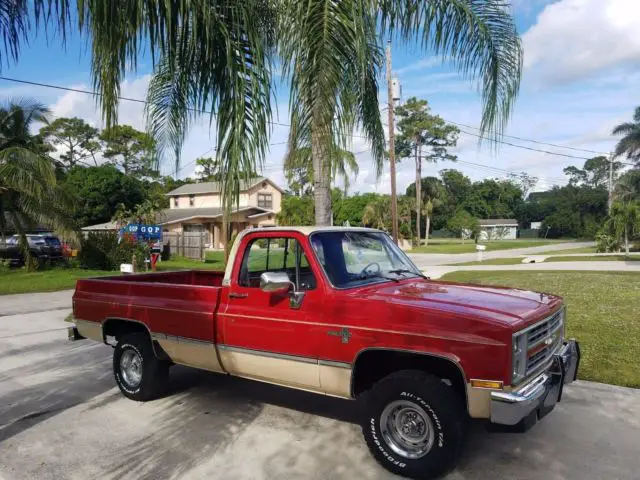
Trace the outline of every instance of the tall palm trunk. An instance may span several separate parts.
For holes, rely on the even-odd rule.
[[[428,246],[429,238],[430,222],[430,218],[431,216],[429,212],[427,212],[426,217],[426,222],[425,241],[425,246]]]
[[[311,139],[313,172],[314,200],[315,206],[315,224],[319,226],[330,226],[332,222],[331,201],[329,156],[326,129],[321,126],[319,121],[314,119],[312,127]]]
[[[418,139],[416,139],[416,143],[414,149],[415,153],[416,171],[416,222],[417,242],[417,246],[420,247],[421,243],[421,230],[420,226],[421,224],[420,220],[421,214],[421,154],[418,149]]]

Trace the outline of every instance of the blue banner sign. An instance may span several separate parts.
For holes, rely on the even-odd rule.
[[[138,241],[157,240],[161,240],[162,236],[162,228],[158,225],[134,224],[130,224],[120,229],[120,236],[127,234],[134,236]]]

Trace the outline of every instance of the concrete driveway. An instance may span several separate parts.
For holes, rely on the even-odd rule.
[[[358,412],[354,403],[180,367],[172,369],[169,397],[145,404],[125,400],[115,386],[111,371],[111,347],[85,341],[66,342],[64,318],[70,310],[57,307],[52,294],[34,294],[0,298],[0,477],[6,480],[114,478],[149,479],[181,478],[264,479],[382,479],[392,477],[371,459],[357,424]],[[474,425],[467,448],[458,468],[448,474],[447,479],[640,479],[640,391],[586,382],[577,382],[566,389],[563,401],[554,412],[526,434],[487,433],[481,425]],[[44,311],[49,301],[54,309]]]

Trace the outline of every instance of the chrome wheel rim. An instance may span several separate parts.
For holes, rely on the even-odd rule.
[[[408,459],[417,459],[427,455],[433,446],[435,437],[434,425],[431,418],[420,405],[406,400],[397,400],[386,406],[381,415],[380,426],[382,437],[389,448],[397,454]]]
[[[120,370],[124,381],[131,387],[136,387],[141,383],[142,377],[142,358],[137,352],[131,349],[127,349],[122,352],[120,359]]]

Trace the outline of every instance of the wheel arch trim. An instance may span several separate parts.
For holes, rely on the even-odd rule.
[[[121,317],[116,317],[110,316],[106,318],[101,322],[102,335],[104,344],[108,344],[106,340],[106,336],[104,332],[105,326],[108,322],[113,320],[118,321],[142,325],[145,329],[148,335],[151,342],[152,350],[156,358],[161,358],[156,349],[156,342],[153,334],[147,325],[143,322],[138,320]]]
[[[398,348],[376,347],[371,347],[360,350],[356,355],[352,364],[352,370],[350,390],[351,397],[355,399],[355,393],[354,391],[356,375],[357,375],[356,369],[357,363],[362,354],[366,352],[373,351],[396,353],[401,353],[434,358],[447,361],[455,366],[460,374],[464,384],[465,404],[469,403],[468,402],[466,387],[468,380],[463,369],[458,360],[452,358],[446,355],[430,352],[429,352]]]

